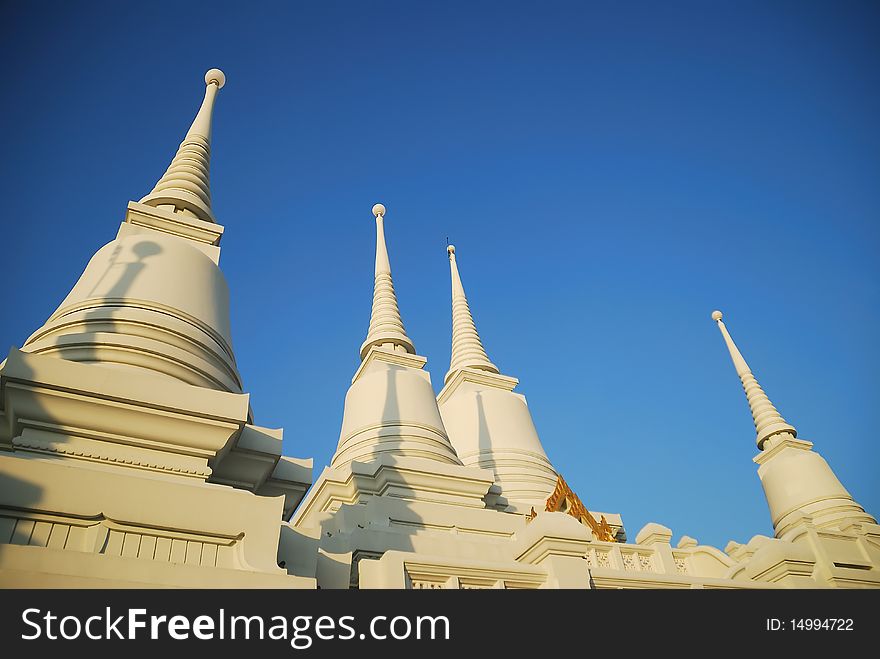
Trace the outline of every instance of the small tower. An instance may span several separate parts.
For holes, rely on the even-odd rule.
[[[852,497],[840,482],[824,458],[812,450],[812,443],[798,438],[796,429],[785,420],[763,391],[726,328],[721,311],[713,311],[712,318],[719,327],[744,390],[756,429],[756,440],[760,453],[753,459],[759,466],[758,473],[768,502],[776,538],[786,538],[798,533],[804,524],[811,524],[818,528],[841,528],[858,522],[877,523]]]
[[[367,336],[360,349],[361,362],[346,396],[342,427],[337,449],[331,461],[331,467],[339,468],[353,461],[366,462],[385,456],[393,458],[408,457],[425,458],[451,465],[461,465],[449,441],[439,413],[428,373],[423,370],[427,359],[416,354],[414,345],[405,332],[394,289],[384,232],[385,206],[376,203],[372,209],[376,225],[375,278],[371,317]]]
[[[450,265],[452,293],[452,346],[450,368],[445,378],[445,385],[438,397],[442,417],[453,445],[464,465],[480,467],[491,471],[512,509],[529,510],[532,506],[544,511],[547,499],[555,491],[557,475],[545,452],[533,423],[525,397],[513,391],[519,380],[502,374],[489,359],[476,328],[464,290],[457,264],[455,247],[451,244],[447,249]]]
[[[131,202],[115,239],[98,250],[69,294],[41,328],[24,343],[23,351],[85,363],[113,364],[114,368],[144,372],[205,388],[241,393],[242,385],[232,348],[228,286],[218,266],[223,227],[217,224],[211,209],[208,177],[212,112],[219,89],[225,84],[225,75],[218,69],[210,69],[205,76],[205,97],[197,114],[169,168],[150,193],[139,202]]]
[[[211,212],[208,172],[212,107],[226,76],[214,68],[207,73],[204,102],[169,168],[151,193],[138,202],[130,202],[115,239],[99,249],[61,305],[19,350],[13,348],[0,366],[0,498],[7,515],[0,526],[43,530],[26,536],[18,552],[6,551],[11,534],[0,535],[0,576],[13,582],[40,566],[39,584],[51,587],[238,586],[315,587],[315,571],[307,566],[283,571],[278,565],[311,550],[285,523],[311,483],[311,461],[282,456],[283,431],[253,425],[249,394],[243,392],[231,345],[228,286],[218,264],[222,231]]]
[[[380,530],[385,550],[412,551],[420,528],[447,528],[451,525],[476,528],[489,509],[495,512],[506,509],[491,471],[463,466],[448,437],[428,373],[423,369],[428,359],[418,355],[404,328],[394,289],[384,232],[385,206],[376,203],[372,210],[376,225],[376,252],[374,290],[369,327],[360,351],[361,362],[346,394],[338,444],[329,466],[324,469],[294,515],[291,524],[299,530],[319,529],[322,551],[335,557],[333,570],[351,567],[339,584],[357,583],[357,561],[364,557],[376,557],[373,538],[365,529]],[[442,534],[441,544],[458,537]],[[430,542],[427,535],[418,542]]]

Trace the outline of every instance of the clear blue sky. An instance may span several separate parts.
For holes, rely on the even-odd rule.
[[[758,378],[784,416],[824,455],[853,495],[874,514],[880,513],[878,434],[880,285],[880,9],[873,2],[324,3],[154,2],[5,2],[0,10],[0,113],[3,282],[0,345],[18,345],[52,313],[96,250],[114,237],[127,202],[147,193],[169,162],[202,97],[204,70],[220,66],[228,75],[215,114],[212,177],[214,211],[226,228],[221,263],[231,290],[233,333],[238,362],[259,424],[285,427],[286,454],[315,458],[316,476],[336,448],[344,396],[369,322],[374,244],[372,203],[385,202],[390,255],[404,323],[439,388],[451,352],[447,237],[456,244],[464,283],[488,354],[505,373],[519,377],[546,451],[590,509],[622,513],[631,538],[650,520],[718,546],[772,531],[754,463],[754,430],[739,383],[709,312],[719,307]]]

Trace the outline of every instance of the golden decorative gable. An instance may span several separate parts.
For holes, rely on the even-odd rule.
[[[577,495],[567,484],[562,476],[558,475],[556,487],[551,495],[547,500],[545,510],[549,512],[565,512],[574,517],[580,522],[590,528],[597,540],[615,542],[614,533],[603,514],[598,522],[585,507]]]

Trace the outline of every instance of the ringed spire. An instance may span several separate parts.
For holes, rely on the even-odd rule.
[[[498,374],[499,370],[489,359],[476,328],[461,280],[456,260],[454,245],[448,245],[447,250],[450,264],[452,291],[452,344],[450,366],[444,381],[448,382],[457,371],[467,367]]]
[[[211,128],[213,111],[217,94],[226,82],[225,74],[217,68],[208,71],[205,75],[205,95],[200,108],[194,120],[171,163],[152,191],[139,201],[144,204],[160,208],[165,207],[174,212],[192,215],[203,221],[216,222],[212,211],[209,178]]]
[[[759,449],[763,450],[764,444],[770,437],[782,433],[788,433],[796,438],[798,432],[782,417],[758,383],[751,370],[730,335],[723,321],[723,312],[715,310],[711,316],[717,324],[728,349],[736,371],[742,383],[753,418],[756,430],[756,442]]]
[[[410,354],[416,354],[414,345],[407,335],[401,317],[391,275],[391,269],[384,235],[384,217],[386,210],[383,204],[377,203],[371,208],[376,222],[376,248],[374,290],[370,322],[367,336],[360,349],[361,360],[365,358],[372,346],[390,344]]]

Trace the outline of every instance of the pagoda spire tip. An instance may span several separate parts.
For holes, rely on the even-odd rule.
[[[218,89],[222,89],[225,85],[226,81],[226,77],[223,71],[217,68],[212,68],[205,73],[205,80],[206,86],[213,83],[218,86]]]

